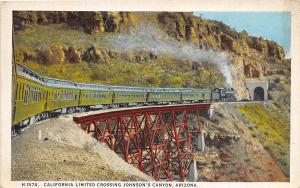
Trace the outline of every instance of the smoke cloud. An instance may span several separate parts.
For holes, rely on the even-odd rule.
[[[123,52],[132,51],[149,51],[155,54],[167,54],[177,59],[182,60],[188,60],[201,63],[201,62],[205,62],[210,63],[216,66],[224,76],[228,85],[232,87],[232,79],[231,68],[229,64],[229,59],[225,53],[208,50],[201,49],[195,45],[188,43],[181,43],[173,39],[168,38],[162,34],[153,26],[144,24],[140,27],[131,30],[130,34],[126,33],[122,33],[112,39],[111,43],[112,47],[118,50]]]

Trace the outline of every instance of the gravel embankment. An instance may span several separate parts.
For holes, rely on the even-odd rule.
[[[112,151],[103,143],[97,142],[94,138],[83,131],[80,126],[73,122],[71,114],[37,124],[23,132],[22,134],[12,138],[12,180],[128,180],[135,181],[133,180],[148,181],[153,179],[144,174],[134,167],[128,164]],[[38,133],[40,129],[42,133],[41,141],[38,138]]]

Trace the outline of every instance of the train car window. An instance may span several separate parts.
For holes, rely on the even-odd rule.
[[[33,102],[37,102],[37,96],[38,92],[37,87],[33,87],[31,91],[32,96],[32,100]]]
[[[24,100],[24,84],[22,84],[21,87],[22,87],[21,94],[21,100]]]
[[[19,87],[18,89],[19,85],[17,82],[16,91],[16,96],[15,97],[17,101],[18,99],[18,95],[19,91],[18,93]]]
[[[19,84],[17,88],[18,88],[17,95],[17,99],[20,100],[20,96],[21,84]]]
[[[35,101],[37,102],[39,100],[39,96],[38,98],[39,94],[39,90],[37,86],[36,88],[35,93]]]
[[[31,98],[32,102],[35,102],[35,98],[34,94],[35,90],[35,87],[32,87],[31,92]]]
[[[29,101],[29,92],[30,88],[27,83],[24,93],[24,104],[27,104]]]
[[[56,90],[54,93],[54,101],[57,101],[58,99],[58,92]]]

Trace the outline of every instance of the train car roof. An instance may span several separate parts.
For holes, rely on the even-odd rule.
[[[97,90],[101,89],[100,90],[110,91],[111,89],[109,86],[105,85],[94,84],[86,83],[78,83],[77,86],[81,89]]]
[[[44,84],[44,80],[42,76],[36,73],[25,66],[20,64],[16,64],[16,69],[17,75],[20,75],[32,80],[33,80],[39,83]]]
[[[69,81],[53,78],[48,77],[44,77],[44,81],[47,86],[54,87],[61,87],[73,89],[79,88],[77,86],[77,83]]]
[[[109,86],[109,88],[110,88],[114,91],[133,91],[146,92],[147,90],[148,89],[143,87],[127,86]]]
[[[210,91],[209,89],[205,89],[189,88],[148,88],[148,91],[151,92],[195,92],[206,91]]]

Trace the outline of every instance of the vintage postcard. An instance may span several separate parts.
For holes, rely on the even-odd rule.
[[[298,108],[299,84],[299,31],[300,3],[296,1],[255,1],[251,2],[235,1],[129,1],[41,1],[25,2],[8,1],[0,3],[1,45],[0,82],[1,160],[0,187],[229,187],[300,187],[300,181]]]

